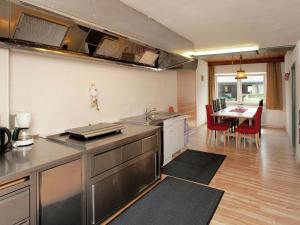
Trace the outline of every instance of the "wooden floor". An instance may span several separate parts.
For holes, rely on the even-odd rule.
[[[263,129],[261,144],[261,149],[257,150],[255,144],[243,146],[236,150],[234,139],[232,140],[224,147],[222,143],[222,137],[218,138],[218,144],[213,140],[209,145],[205,145],[206,127],[199,127],[189,137],[189,148],[204,151],[218,153],[228,155],[211,182],[209,186],[226,191],[211,221],[211,225],[248,225],[246,224],[259,225],[279,224],[286,225],[300,225],[300,164],[295,161],[293,151],[289,144],[288,138],[284,130],[272,129]],[[125,207],[102,224],[106,224],[119,214]],[[127,205],[127,207],[139,199],[137,198]]]
[[[294,153],[290,145],[285,131],[277,129],[263,129],[261,144],[261,149],[257,150],[254,144],[244,147],[243,145],[238,149],[235,148],[235,143],[233,139],[224,149],[222,143],[222,137],[219,138],[219,143],[217,146],[214,140],[206,146],[205,142],[206,128],[202,127],[197,129],[194,133],[190,135],[190,148],[209,152],[213,152],[227,155],[226,159],[211,182],[209,186],[224,190],[225,193],[211,222],[212,225],[223,224],[233,225],[242,224],[253,224],[257,225],[261,224],[265,225],[270,224],[295,225],[300,224],[300,164],[294,160]]]

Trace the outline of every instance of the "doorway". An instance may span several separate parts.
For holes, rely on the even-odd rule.
[[[291,85],[292,107],[292,112],[291,110],[292,116],[291,114],[292,122],[291,120],[292,124],[292,145],[295,149],[296,145],[296,78],[295,63],[294,63],[291,68]]]

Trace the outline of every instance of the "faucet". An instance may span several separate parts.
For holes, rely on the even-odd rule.
[[[146,107],[144,115],[146,120],[151,114],[152,113],[156,111],[156,108],[149,109],[147,108]]]

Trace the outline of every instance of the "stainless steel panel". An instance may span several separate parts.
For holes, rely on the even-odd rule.
[[[110,169],[122,163],[122,153],[121,148],[117,148],[108,152],[106,152],[102,154],[96,155],[92,161],[92,176],[94,176],[104,172],[105,171]]]
[[[136,196],[148,186],[155,181],[156,177],[156,173],[155,162],[156,158],[155,154],[147,154],[143,156],[136,162],[105,178],[97,182],[92,185],[92,219],[90,224],[97,224],[113,214]]]
[[[68,30],[68,27],[60,24],[30,15],[23,13],[20,18],[16,29],[14,35],[14,39],[28,41],[40,44],[43,44],[56,47],[61,47],[61,46],[66,35]]]
[[[153,150],[158,147],[158,138],[157,134],[152,136],[151,136],[147,138],[144,138],[142,141],[142,151],[143,153],[149,151]]]
[[[14,225],[30,225],[30,219],[26,219],[22,221]]]
[[[170,52],[168,52],[158,49],[156,45],[152,47],[148,44],[134,40],[95,26],[95,24],[81,21],[76,21],[72,18],[63,16],[43,9],[37,6],[33,6],[29,2],[0,0],[0,39],[8,45],[5,46],[35,51],[44,53],[102,62],[104,61],[129,66],[136,66],[157,71],[172,68],[176,68],[180,65],[193,60]]]
[[[138,155],[142,154],[142,143],[141,141],[138,141],[122,146],[122,148],[123,162],[127,161],[133,158],[138,156]]]
[[[27,187],[11,193],[0,197],[0,225],[12,225],[17,223],[29,217],[29,188]]]
[[[40,225],[82,225],[82,187],[81,160],[77,160],[72,162],[44,171],[40,173],[40,196],[39,200],[40,218]]]

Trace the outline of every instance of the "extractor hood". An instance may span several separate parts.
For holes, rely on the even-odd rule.
[[[182,68],[182,65],[187,63],[193,67],[197,66],[196,60],[155,48],[128,38],[96,27],[87,23],[79,22],[69,18],[20,2],[14,3],[4,0],[0,0],[0,42],[4,45],[11,47],[50,53],[90,60],[112,62],[125,65],[138,66],[160,71],[161,70]]]

